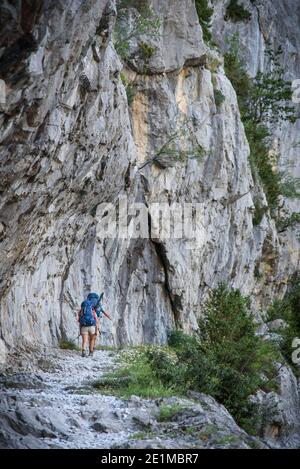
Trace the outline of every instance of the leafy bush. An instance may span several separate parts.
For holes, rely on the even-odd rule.
[[[235,22],[242,21],[246,21],[250,20],[252,16],[250,11],[246,10],[242,4],[238,3],[238,0],[230,0],[230,1],[226,9],[225,21],[229,19]]]
[[[293,199],[300,199],[300,178],[294,178],[287,174],[282,173],[280,184],[281,194],[285,197]],[[300,224],[300,213],[296,212],[292,212],[287,215],[278,217],[276,221],[277,228],[279,232],[283,232],[289,228],[293,229],[296,226]]]
[[[139,49],[143,59],[147,61],[148,60],[153,56],[156,50],[156,48],[148,44],[148,43],[143,42],[139,44]]]
[[[197,13],[199,20],[203,33],[203,37],[205,42],[210,42],[212,38],[211,31],[210,32],[211,24],[211,19],[213,12],[213,8],[210,7],[209,2],[208,0],[195,0],[195,4]]]
[[[155,375],[164,386],[178,390],[181,386],[178,381],[178,375],[185,375],[186,368],[185,363],[179,362],[178,357],[172,350],[167,349],[160,347],[156,348],[151,348],[146,351],[145,354],[147,360],[151,365],[152,370],[156,370]]]

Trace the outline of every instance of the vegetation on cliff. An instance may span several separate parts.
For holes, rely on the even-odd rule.
[[[205,42],[210,42],[212,38],[212,35],[210,30],[211,26],[211,20],[213,12],[213,8],[209,5],[209,1],[207,0],[195,0],[195,4],[197,13],[202,30],[203,34],[203,38]]]
[[[272,132],[276,126],[280,126],[283,121],[295,122],[296,118],[295,109],[292,104],[292,90],[291,83],[284,79],[284,71],[279,60],[282,53],[280,46],[275,52],[268,49],[266,53],[270,66],[270,71],[264,72],[258,72],[255,78],[250,78],[246,71],[245,63],[241,55],[241,47],[238,35],[233,35],[229,41],[229,48],[224,57],[225,61],[225,70],[236,91],[240,110],[250,148],[250,163],[254,180],[262,183],[266,196],[271,215],[275,217],[280,204],[280,196],[299,197],[298,186],[296,179],[293,184],[290,176],[280,172],[277,168],[277,156],[272,150]],[[258,224],[265,209],[261,207],[260,216],[256,215],[256,223]]]
[[[161,22],[159,17],[154,12],[153,8],[149,5],[147,1],[127,0],[120,0],[117,4],[117,16],[114,31],[114,46],[120,57],[125,61],[128,59],[131,40],[139,40],[142,35],[147,34],[153,37],[158,37]],[[139,41],[139,52],[142,58],[146,61],[150,59],[155,52],[155,48],[149,44],[142,41]],[[130,9],[132,9],[132,20],[128,23],[128,17],[130,14]]]
[[[225,20],[231,20],[234,22],[242,21],[246,21],[250,20],[252,16],[251,12],[246,9],[242,4],[237,1],[239,0],[230,0],[228,4],[226,9]]]
[[[204,305],[198,331],[193,335],[188,335],[178,330],[170,332],[168,347],[148,346],[125,355],[126,359],[123,367],[95,384],[95,386],[122,396],[138,395],[146,398],[173,395],[184,395],[190,390],[204,392],[214,397],[228,409],[240,424],[246,424],[251,415],[252,407],[248,397],[262,387],[271,389],[275,383],[275,362],[279,355],[272,342],[264,340],[256,334],[256,328],[249,307],[249,298],[245,297],[237,290],[230,289],[221,284],[217,289],[211,291],[209,297]]]

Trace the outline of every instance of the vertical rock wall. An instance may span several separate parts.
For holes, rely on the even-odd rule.
[[[113,317],[112,323],[103,320],[103,339],[105,343],[165,342],[168,328],[180,323],[188,330],[195,328],[207,290],[222,280],[252,296],[258,307],[284,288],[285,277],[294,271],[298,261],[298,250],[291,256],[287,254],[278,238],[273,221],[266,216],[259,227],[253,227],[254,194],[265,197],[260,188],[254,188],[248,160],[249,150],[240,116],[235,93],[223,70],[222,56],[205,45],[193,1],[152,1],[153,8],[161,20],[160,36],[144,38],[156,51],[146,62],[139,55],[137,42],[130,42],[130,57],[123,73],[134,88],[133,100],[129,107],[121,75],[122,65],[113,45],[112,37],[116,16],[115,2],[105,0],[71,1],[67,2],[27,0],[20,2],[2,2],[1,7],[0,77],[6,83],[6,102],[0,115],[1,137],[1,176],[0,245],[1,252],[0,315],[1,337],[9,346],[40,342],[48,346],[63,337],[76,337],[75,311],[88,290],[105,291],[105,305]],[[106,222],[97,215],[100,203],[116,203],[120,195],[126,195],[129,202],[141,202],[149,206],[153,203],[201,203],[204,209],[205,241],[196,249],[189,249],[185,239],[103,239],[97,235],[99,224]],[[201,158],[164,159],[164,164],[144,164],[157,154],[170,137],[188,125],[188,136],[182,136],[184,148],[192,151],[195,144],[201,147]],[[257,38],[255,61],[250,68],[253,72],[261,59],[263,39],[252,22],[247,37]],[[262,259],[270,273],[266,282],[256,282],[255,267]],[[214,28],[223,34],[224,23],[216,10]],[[215,102],[217,89],[224,95],[224,103]],[[286,130],[286,141],[291,139],[291,130]]]

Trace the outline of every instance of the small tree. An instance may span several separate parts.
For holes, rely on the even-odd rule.
[[[242,21],[246,21],[250,20],[252,16],[251,14],[248,10],[244,8],[242,4],[238,3],[238,0],[230,0],[230,1],[226,9],[225,21],[226,20],[230,19],[235,22]]]
[[[202,318],[199,322],[199,341],[201,350],[210,365],[211,370],[205,384],[206,392],[210,393],[219,400],[231,411],[238,421],[242,421],[249,413],[249,405],[248,397],[264,384],[263,375],[271,377],[274,373],[274,359],[276,355],[273,345],[256,335],[256,329],[250,309],[250,302],[249,298],[242,296],[239,290],[232,290],[222,284],[218,288],[211,291],[208,299],[205,304]]]
[[[247,111],[245,117],[258,124],[263,124],[267,123],[271,125],[277,124],[283,121],[287,121],[295,122],[296,118],[295,112],[295,108],[292,104],[292,83],[284,78],[284,70],[280,63],[280,58],[283,52],[282,47],[280,46],[274,51],[267,49],[266,54],[269,63],[270,71],[266,72],[259,71],[253,81],[253,85],[250,90],[247,100]]]
[[[155,376],[166,386],[185,392],[190,389],[206,393],[212,395],[230,411],[240,424],[244,424],[251,414],[252,406],[248,397],[262,387],[271,387],[276,372],[274,362],[279,358],[278,351],[272,343],[256,335],[256,328],[249,307],[249,299],[241,295],[240,291],[229,289],[224,284],[219,287],[211,291],[202,311],[202,318],[199,322],[199,330],[197,334],[192,336],[187,335],[180,331],[172,331],[169,338],[169,345],[176,354],[177,358],[170,360],[165,352],[160,350],[148,354],[148,358]]]
[[[169,136],[167,137],[165,142],[155,154],[155,155],[147,160],[139,169],[141,170],[146,166],[153,163],[163,169],[174,166],[175,162],[184,162],[188,159],[194,159],[201,160],[205,153],[205,149],[198,142],[191,128],[191,120],[187,119],[178,123],[178,129]]]

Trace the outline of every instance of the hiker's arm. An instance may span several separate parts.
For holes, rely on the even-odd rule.
[[[101,318],[97,317],[96,324],[96,335],[98,336],[100,333],[100,319]]]
[[[112,320],[112,319],[108,313],[104,311],[101,312],[109,319]]]

